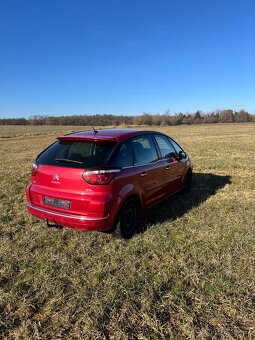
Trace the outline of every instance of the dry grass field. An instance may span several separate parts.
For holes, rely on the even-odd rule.
[[[24,188],[29,181],[31,164],[38,153],[55,139],[58,134],[81,129],[76,127],[0,127],[0,257],[0,339],[7,339],[193,339],[255,339],[255,124],[204,125],[158,128],[177,140],[191,156],[194,164],[194,180],[191,193],[185,196],[179,195],[162,203],[150,211],[141,221],[141,231],[129,241],[122,240],[117,233],[112,234],[78,231],[65,228],[61,230],[48,229],[44,223],[29,216],[25,206]]]

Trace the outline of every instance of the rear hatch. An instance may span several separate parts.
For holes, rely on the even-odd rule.
[[[32,204],[39,207],[54,211],[62,212],[80,215],[86,215],[87,211],[95,193],[95,186],[88,183],[84,180],[83,175],[85,170],[102,168],[110,156],[117,142],[107,141],[73,140],[69,138],[67,139],[63,138],[58,141],[42,152],[37,158],[33,167],[29,196]]]

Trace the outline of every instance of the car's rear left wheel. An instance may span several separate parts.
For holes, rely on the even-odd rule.
[[[120,231],[121,235],[124,239],[128,239],[132,237],[135,233],[136,231],[139,218],[139,209],[138,205],[136,201],[132,199],[129,199],[124,205],[121,210],[121,212],[119,218]]]

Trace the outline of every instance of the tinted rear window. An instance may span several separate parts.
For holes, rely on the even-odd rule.
[[[60,140],[51,146],[47,149],[37,158],[36,163],[49,165],[69,167],[76,168],[82,168],[99,167],[103,166],[106,161],[110,155],[116,143],[112,142],[101,142],[79,141],[62,141]]]

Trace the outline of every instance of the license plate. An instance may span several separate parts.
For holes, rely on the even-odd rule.
[[[57,198],[50,197],[46,196],[43,197],[43,202],[45,205],[52,206],[64,209],[70,209],[70,200],[65,200]]]

